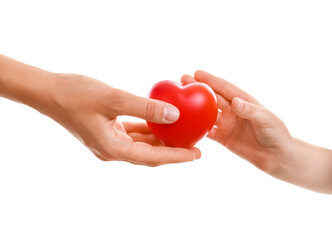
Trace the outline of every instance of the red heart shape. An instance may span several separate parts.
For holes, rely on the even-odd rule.
[[[184,85],[171,81],[166,80],[157,83],[152,88],[149,95],[150,98],[160,100],[171,104],[177,107],[180,111],[180,117],[174,124],[158,124],[147,121],[148,126],[154,135],[167,146],[190,148],[192,147],[209,132],[215,123],[217,118],[218,110],[217,102],[215,94],[209,86],[203,83],[189,83]]]

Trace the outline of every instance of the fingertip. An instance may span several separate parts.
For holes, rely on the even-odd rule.
[[[200,159],[201,157],[201,153],[200,149],[199,149],[195,147],[191,148],[191,149],[194,153],[194,160]]]
[[[190,75],[186,74],[182,76],[181,79],[181,83],[184,85],[189,83],[196,82],[195,79]]]
[[[188,74],[183,74],[185,75],[182,75],[181,79],[192,78],[194,78],[192,76]]]
[[[274,121],[272,116],[270,112],[265,108],[261,106],[254,104],[242,99],[235,97],[232,101],[232,111],[238,116],[253,122],[256,125],[261,127],[269,127],[273,126]]]

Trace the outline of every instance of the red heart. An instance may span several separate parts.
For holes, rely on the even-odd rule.
[[[192,147],[210,131],[217,119],[218,109],[216,97],[212,89],[207,85],[203,83],[189,83],[184,85],[171,81],[165,80],[154,85],[149,95],[150,98],[167,102],[177,107],[180,111],[180,117],[174,124],[158,124],[146,121],[149,127],[154,135],[167,146],[190,148]]]

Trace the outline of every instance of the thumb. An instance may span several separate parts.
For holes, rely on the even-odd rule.
[[[238,116],[245,119],[252,121],[256,126],[261,127],[265,127],[272,126],[273,120],[274,119],[272,113],[270,112],[265,108],[246,101],[242,99],[235,97],[232,101],[231,108],[232,106],[232,111]]]
[[[161,101],[142,97],[134,95],[130,93],[120,90],[120,93],[117,98],[122,100],[116,102],[120,103],[116,111],[118,115],[128,115],[144,119],[155,123],[168,124],[173,123],[178,120],[180,115],[180,111],[174,106],[168,103]]]

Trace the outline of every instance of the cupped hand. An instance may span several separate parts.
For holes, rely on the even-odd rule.
[[[51,106],[45,107],[43,113],[49,116],[62,125],[68,130],[96,155],[100,160],[120,160],[127,161],[131,163],[152,166],[157,166],[163,164],[185,162],[200,158],[200,152],[197,148],[187,149],[166,147],[157,139],[153,135],[145,123],[140,123],[120,122],[116,116],[127,115],[138,117],[150,121],[165,124],[174,122],[179,118],[179,113],[178,109],[171,105],[160,101],[140,97],[118,89],[113,88],[97,80],[82,75],[70,74],[57,74],[54,80],[53,99]]]
[[[203,71],[197,71],[194,76],[185,75],[180,79],[183,84],[196,81],[205,83],[211,87],[216,93],[218,104],[220,110],[217,121],[213,129],[209,133],[208,137],[218,142],[236,154],[250,162],[263,171],[270,173],[277,172],[283,165],[287,165],[292,156],[293,149],[293,139],[285,125],[280,119],[267,109],[254,98],[242,90],[223,79],[212,75]]]

